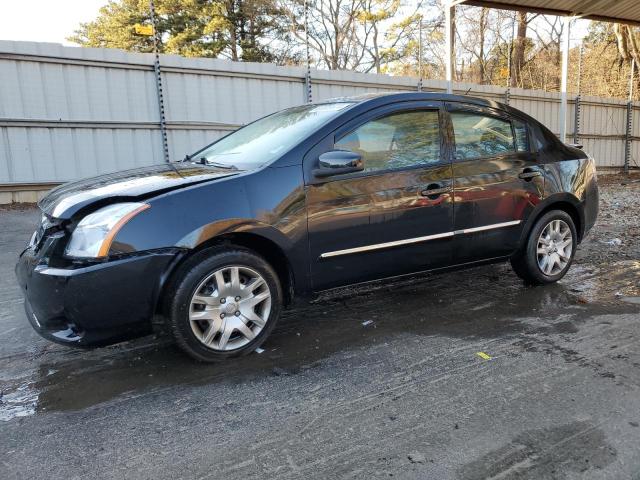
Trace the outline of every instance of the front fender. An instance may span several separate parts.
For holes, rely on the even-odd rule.
[[[172,247],[187,248],[191,247],[197,239],[198,232],[204,225],[219,224],[218,228],[222,228],[227,219],[232,219],[231,223],[235,224],[252,216],[244,177],[239,175],[225,181],[198,185],[163,194],[148,200],[149,208],[132,218],[117,233],[111,248],[110,254],[138,252]]]
[[[186,252],[196,249],[217,237],[233,234],[250,234],[257,238],[264,238],[280,249],[292,267],[302,289],[308,281],[308,247],[305,197],[300,165],[295,167],[269,168],[243,175],[238,175],[213,184],[202,184],[167,193],[148,200],[150,207],[131,219],[117,234],[112,246],[111,254],[120,254],[169,248],[176,248]]]
[[[249,232],[264,236],[274,241],[284,250],[293,245],[304,247],[306,243],[306,215],[301,167],[294,167],[273,169],[269,168],[232,177],[218,182],[198,185],[167,193],[149,200],[150,207],[125,224],[116,236],[111,253],[124,253],[170,247],[193,248],[218,235],[237,232]]]

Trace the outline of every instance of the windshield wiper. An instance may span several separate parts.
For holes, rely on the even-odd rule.
[[[225,164],[216,162],[209,160],[208,160],[204,157],[203,156],[200,160],[203,165],[210,165],[219,168],[230,170],[238,170],[238,167],[234,165],[230,164]]]

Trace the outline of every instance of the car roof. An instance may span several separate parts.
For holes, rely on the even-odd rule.
[[[433,101],[452,101],[457,102],[464,101],[489,105],[500,103],[486,100],[478,97],[463,95],[450,94],[439,92],[412,92],[392,91],[390,92],[384,92],[368,93],[351,96],[337,97],[321,101],[316,103],[336,103],[340,102],[361,103],[385,100],[383,103],[391,103],[401,101],[432,100]]]
[[[333,98],[317,102],[317,104],[322,104],[344,102],[353,103],[357,105],[366,105],[372,107],[376,107],[399,102],[416,101],[439,101],[471,104],[482,107],[487,107],[502,110],[508,113],[527,118],[529,120],[536,121],[528,115],[503,103],[472,96],[453,94],[449,94],[441,92],[403,92],[394,91],[390,92],[380,92]]]

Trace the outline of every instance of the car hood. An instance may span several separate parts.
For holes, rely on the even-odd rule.
[[[119,200],[127,201],[144,198],[191,185],[237,174],[241,171],[217,168],[189,163],[185,164],[176,163],[156,165],[117,172],[70,183],[64,184],[50,191],[38,204],[42,211],[48,215],[55,218],[66,219],[70,218],[81,209],[95,202]]]

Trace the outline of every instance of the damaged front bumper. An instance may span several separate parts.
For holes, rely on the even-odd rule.
[[[180,250],[173,249],[137,254],[114,260],[86,265],[71,265],[66,268],[52,268],[46,258],[31,245],[21,254],[15,270],[25,298],[25,309],[30,323],[41,336],[54,342],[84,347],[107,345],[151,333],[153,317],[162,285],[172,264],[180,255]]]

